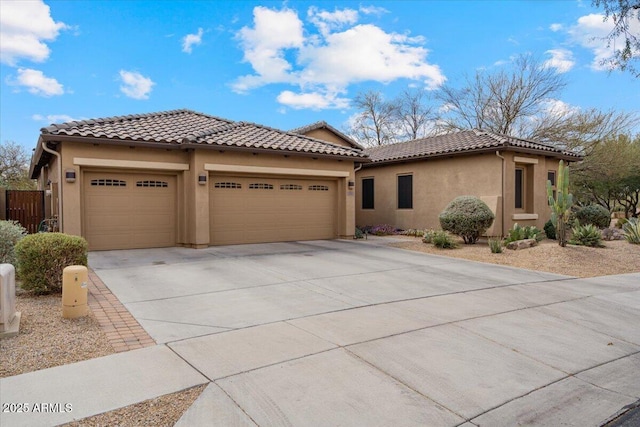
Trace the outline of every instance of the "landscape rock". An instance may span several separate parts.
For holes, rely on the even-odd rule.
[[[617,240],[624,240],[624,234],[622,230],[614,227],[610,227],[602,230],[601,229],[602,239],[606,241]]]
[[[530,248],[538,245],[538,242],[534,239],[523,239],[525,240],[520,240],[511,242],[506,245],[507,249],[517,250]]]

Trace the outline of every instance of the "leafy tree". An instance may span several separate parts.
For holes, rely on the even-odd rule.
[[[35,188],[35,182],[29,178],[28,174],[29,170],[29,157],[22,146],[12,141],[6,141],[0,145],[0,187],[6,187],[10,189],[14,189],[27,190]]]
[[[367,91],[369,92],[360,93],[354,98],[353,105],[359,112],[351,127],[347,132],[363,145],[372,146],[384,145],[395,142],[398,133],[396,127],[396,118],[398,115],[398,106],[396,102],[390,101],[385,101],[381,93],[377,91]]]
[[[640,25],[640,2],[637,0],[593,0],[592,3],[594,7],[603,7],[605,12],[605,21],[611,18],[614,24],[614,29],[604,38],[607,42],[607,47],[613,48],[614,52],[613,56],[602,61],[601,65],[607,65],[612,69],[628,70],[636,77],[640,78],[640,68],[635,68],[634,63],[638,61],[640,57],[640,36],[631,29],[633,21],[636,20]],[[616,39],[624,36],[624,43],[621,48],[615,45]]]
[[[580,202],[586,204],[594,202],[612,211],[616,205],[622,206],[625,210],[626,217],[637,216],[636,212],[639,205],[640,193],[640,134],[633,139],[628,135],[620,135],[614,138],[610,138],[595,146],[582,162],[578,163],[575,167],[574,187],[578,190],[577,196]]]

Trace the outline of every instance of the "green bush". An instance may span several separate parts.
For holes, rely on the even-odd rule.
[[[441,249],[453,249],[458,247],[457,243],[453,239],[453,238],[448,232],[443,230],[434,231],[431,237],[431,240],[434,245],[435,246]]]
[[[519,224],[515,223],[512,229],[508,230],[509,235],[505,238],[505,242],[507,243],[520,240],[529,239],[534,239],[539,242],[544,239],[543,232],[534,226],[529,226],[521,227]]]
[[[624,236],[627,241],[632,244],[640,244],[640,221],[636,218],[631,218],[624,224],[622,228],[624,233]]]
[[[0,220],[0,264],[4,263],[15,264],[15,258],[14,249],[17,242],[27,235],[27,230],[16,221],[10,221]]]
[[[357,227],[355,228],[354,239],[360,239],[364,238],[364,234],[362,230],[359,228]]]
[[[556,229],[551,220],[548,220],[545,224],[543,228],[545,234],[548,239],[555,240],[556,238]]]
[[[495,217],[489,207],[481,200],[476,197],[470,196],[459,196],[452,201],[439,216],[440,223],[443,229],[463,238],[465,244],[472,244],[476,243],[478,239],[491,225]]]
[[[491,253],[502,253],[503,251],[502,243],[502,239],[498,238],[491,238],[487,240],[491,251]]]
[[[581,225],[577,220],[572,230],[573,234],[570,243],[577,245],[580,245],[594,247],[603,247],[602,240],[602,236],[600,231],[597,226],[591,224]]]
[[[608,228],[611,222],[611,215],[607,208],[602,207],[604,206],[594,204],[586,206],[577,211],[576,218],[582,226],[583,225],[591,224],[601,229]]]
[[[64,268],[71,265],[87,265],[87,256],[88,246],[85,238],[59,233],[39,233],[26,236],[18,242],[15,248],[18,275],[22,281],[22,288],[40,294],[62,291],[62,273]]]

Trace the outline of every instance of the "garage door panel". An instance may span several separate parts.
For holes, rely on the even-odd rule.
[[[210,203],[210,227],[212,244],[228,244],[303,240],[335,238],[335,232],[337,197],[337,185],[335,181],[302,179],[279,179],[256,177],[232,177],[212,176],[210,180],[211,184]],[[310,187],[322,189],[318,191],[309,190]],[[222,183],[228,183],[224,189]]]
[[[176,242],[176,186],[177,180],[175,176],[149,174],[94,172],[89,172],[84,175],[84,186],[83,203],[84,233],[92,250],[143,248],[174,246]]]

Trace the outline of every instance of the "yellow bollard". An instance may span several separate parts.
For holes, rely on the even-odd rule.
[[[62,302],[62,314],[63,318],[76,318],[88,315],[88,305],[87,307],[88,291],[87,285],[88,279],[88,271],[86,266],[69,266],[63,269]]]

